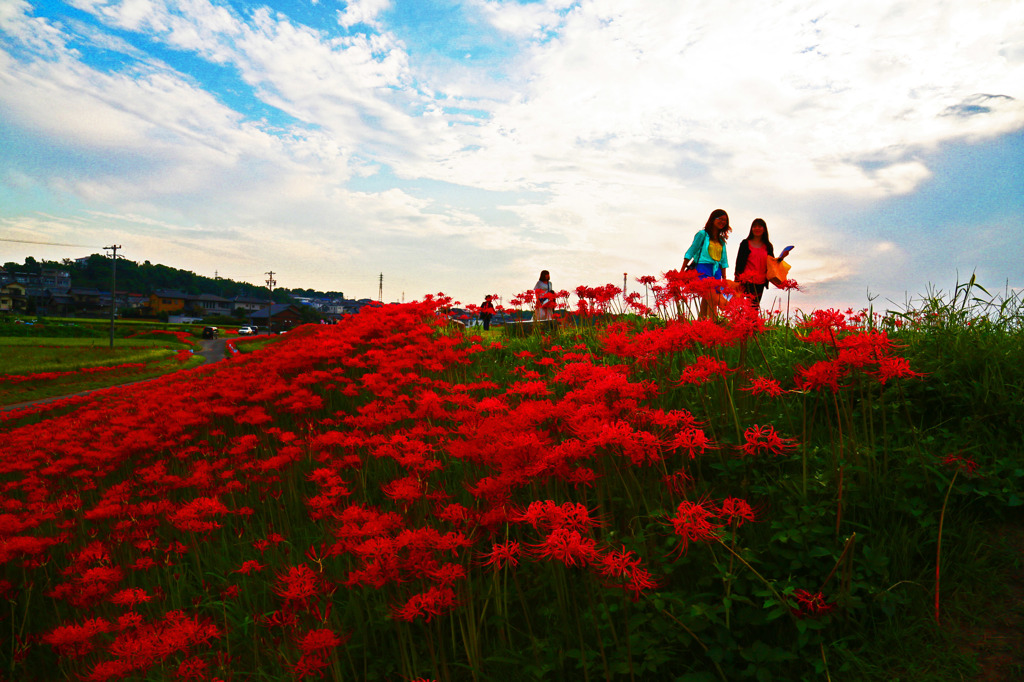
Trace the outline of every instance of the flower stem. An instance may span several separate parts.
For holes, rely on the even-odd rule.
[[[935,594],[934,601],[935,619],[937,625],[940,621],[940,573],[941,551],[942,536],[944,521],[948,500],[960,469],[957,469],[954,473],[946,492],[940,515],[937,543],[936,556],[935,579]]]

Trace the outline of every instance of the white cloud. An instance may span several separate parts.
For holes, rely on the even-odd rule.
[[[560,25],[564,11],[576,4],[578,0],[547,0],[543,2],[521,4],[515,1],[501,0],[474,0],[490,24],[499,30],[524,38],[543,38]]]
[[[338,23],[345,28],[349,28],[357,24],[364,24],[374,27],[378,26],[377,17],[391,7],[391,0],[352,0],[346,4],[345,9],[338,13]]]

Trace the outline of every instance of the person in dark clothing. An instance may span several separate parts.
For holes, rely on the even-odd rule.
[[[767,262],[769,257],[775,257],[774,249],[769,237],[766,222],[760,218],[756,218],[752,223],[749,234],[740,244],[736,262],[736,281],[741,284],[745,292],[750,296],[755,307],[760,306],[762,296],[767,284]],[[778,257],[779,262],[784,259],[792,247],[786,247]]]
[[[494,308],[491,295],[487,295],[484,301],[479,307],[480,311],[479,315],[482,322],[484,331],[488,331],[490,326],[490,322],[494,313]]]

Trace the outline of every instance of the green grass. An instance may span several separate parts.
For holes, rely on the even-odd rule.
[[[196,354],[183,363],[176,357],[179,351],[187,347],[171,337],[155,338],[115,339],[114,349],[109,348],[109,340],[92,338],[50,338],[0,337],[0,405],[10,405],[83,392],[152,378],[174,371],[199,365],[204,359]],[[5,377],[31,375],[35,374],[54,374],[31,381],[4,381]],[[82,372],[104,367],[114,368],[104,372]],[[127,367],[120,371],[118,366],[144,364],[143,368]]]
[[[204,360],[201,356],[195,355],[182,364],[172,357],[149,364],[144,371],[129,376],[113,374],[107,375],[74,375],[48,380],[43,383],[29,382],[11,386],[0,386],[0,407],[57,397],[62,397],[113,386],[147,380],[172,372],[191,368],[203,364]]]
[[[240,337],[243,341],[239,342],[235,341],[235,347],[238,352],[242,354],[250,353],[264,348],[278,341],[280,337],[274,335],[273,337],[257,338],[253,340],[248,340],[247,337]]]
[[[46,372],[76,371],[81,369],[130,363],[149,362],[174,355],[184,345],[161,339],[115,339],[114,349],[109,347],[109,341],[100,339],[52,338],[0,338],[0,351],[3,355],[3,360],[0,364],[0,375],[22,375]]]

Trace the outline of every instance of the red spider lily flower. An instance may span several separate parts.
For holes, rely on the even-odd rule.
[[[134,608],[136,604],[148,602],[152,600],[152,596],[148,595],[145,591],[139,588],[130,588],[120,591],[111,596],[108,601],[115,604]]]
[[[451,503],[436,510],[435,513],[438,519],[451,523],[457,527],[465,526],[471,519],[472,515],[469,509],[463,505],[458,503]]]
[[[109,646],[107,651],[128,665],[132,670],[143,671],[174,653],[186,651],[201,644],[208,645],[210,639],[219,638],[220,630],[210,622],[196,617],[190,617],[180,611],[171,611],[166,614],[162,620],[143,624],[138,628],[121,632]]]
[[[581,486],[592,488],[595,482],[600,478],[599,474],[589,467],[575,467],[566,474],[561,476],[566,482],[577,488]]]
[[[327,667],[328,663],[323,656],[312,654],[305,654],[292,666],[292,673],[294,678],[301,680],[314,676],[322,678],[322,670]]]
[[[702,454],[706,451],[718,447],[707,436],[703,430],[696,428],[690,428],[679,432],[668,444],[669,449],[685,451],[690,459],[695,459],[698,454]]]
[[[680,553],[685,553],[690,542],[703,542],[716,539],[721,524],[714,520],[716,512],[708,506],[707,502],[694,503],[689,501],[683,501],[677,507],[676,514],[668,519],[674,530],[675,534],[682,539],[679,549]]]
[[[539,558],[560,561],[568,566],[583,566],[587,565],[597,558],[596,541],[591,538],[585,538],[577,531],[561,528],[557,528],[543,538],[541,542],[531,548]]]
[[[219,522],[204,520],[211,516],[223,515],[230,513],[226,506],[217,499],[205,497],[199,497],[188,502],[167,517],[168,521],[177,528],[187,532],[206,533],[222,527]]]
[[[784,454],[794,447],[794,439],[781,438],[771,424],[763,427],[755,424],[745,430],[744,435],[745,443],[740,447],[743,455],[754,456],[765,453],[776,455]]]
[[[566,528],[572,530],[585,530],[600,525],[600,521],[591,517],[591,513],[583,503],[568,502],[558,506],[551,500],[533,501],[524,512],[514,512],[511,516],[512,521],[529,523],[535,528],[542,526],[547,529],[553,529]]]
[[[380,487],[383,493],[388,497],[398,502],[409,504],[423,498],[426,491],[426,484],[416,477],[408,476],[390,482]]]
[[[143,623],[143,615],[133,611],[129,611],[120,615],[117,620],[116,628],[119,632],[140,627]]]
[[[311,630],[304,635],[298,644],[300,650],[306,654],[332,649],[346,642],[348,637],[342,638],[335,634],[331,629],[321,629]]]
[[[796,366],[797,374],[795,378],[795,384],[802,390],[821,390],[827,387],[837,394],[840,388],[839,381],[845,374],[845,369],[837,359],[817,362],[806,368]]]
[[[730,371],[727,363],[708,356],[700,356],[691,364],[683,369],[679,378],[676,382],[677,385],[688,384],[698,384],[707,382],[711,377],[716,375],[723,376]]]
[[[949,467],[958,469],[966,475],[971,476],[975,474],[980,466],[973,460],[960,453],[949,453],[943,459],[943,464]]]
[[[839,332],[856,331],[851,327],[845,314],[835,309],[817,309],[796,324],[798,327],[810,330],[816,329],[833,332]]]
[[[911,370],[909,362],[905,358],[892,356],[888,356],[879,359],[877,371],[873,373],[883,385],[890,379],[910,377],[915,378],[919,378],[926,375]]]
[[[803,589],[799,589],[794,591],[791,595],[798,605],[797,607],[790,610],[799,618],[812,617],[818,617],[826,615],[834,609],[835,605],[827,603],[822,593],[810,593]]]
[[[659,585],[658,581],[645,569],[635,569],[628,577],[628,581],[621,585],[622,588],[631,594],[631,601],[638,602],[642,593],[657,589]]]
[[[0,564],[6,563],[17,557],[34,557],[44,554],[56,542],[49,539],[27,535],[21,536],[3,537],[0,541]]]
[[[616,580],[616,586],[627,591],[630,595],[632,601],[637,602],[642,593],[656,588],[658,584],[646,569],[640,567],[641,559],[623,547],[618,551],[613,550],[605,554],[600,555],[595,562],[601,575]]]
[[[662,481],[670,492],[676,495],[681,495],[685,494],[693,482],[692,477],[685,471],[681,470],[662,477]]]
[[[467,576],[466,574],[465,567],[460,564],[447,563],[429,572],[429,578],[436,584],[442,586],[450,586],[461,580],[465,580]]]
[[[276,627],[284,629],[288,629],[294,627],[297,622],[297,615],[295,611],[290,609],[283,609],[272,612],[269,616],[254,615],[254,621],[266,627]]]
[[[454,591],[447,587],[431,587],[426,592],[414,594],[403,604],[397,606],[392,609],[393,616],[399,620],[410,622],[422,617],[425,622],[430,622],[433,618],[450,612],[458,605]]]
[[[97,634],[109,632],[113,629],[109,622],[100,618],[87,620],[80,625],[62,625],[43,635],[40,640],[52,646],[58,654],[75,658],[81,657],[91,652],[95,646],[91,640]]]
[[[483,564],[494,567],[495,570],[518,565],[520,553],[520,544],[518,541],[510,540],[502,543],[494,543],[491,550],[483,555]]]
[[[107,680],[121,680],[129,676],[136,668],[129,661],[119,660],[114,660],[102,661],[96,664],[88,675],[83,678],[88,682],[104,682]]]
[[[115,583],[122,581],[124,574],[120,567],[95,567],[86,570],[72,582],[60,584],[48,593],[52,598],[65,599],[75,607],[86,607],[100,602],[113,590]]]
[[[277,583],[274,587],[274,592],[284,599],[290,601],[303,601],[320,594],[322,587],[320,579],[306,564],[288,567],[287,572],[278,575]]]
[[[730,497],[723,500],[719,510],[720,515],[727,523],[736,522],[737,527],[741,526],[744,522],[752,522],[756,521],[756,514],[747,501],[739,498],[734,498]]]
[[[195,656],[185,659],[178,667],[176,673],[176,677],[181,680],[206,680],[208,664],[204,659]]]
[[[855,337],[848,337],[844,339],[840,339],[838,343],[839,351],[836,359],[838,363],[848,368],[862,368],[869,364],[874,362],[878,355],[877,350],[865,345],[843,346],[844,342]]]
[[[637,557],[633,551],[628,550],[623,546],[619,551],[612,550],[597,557],[596,564],[599,573],[602,575],[616,578],[628,576],[630,573],[638,568],[642,561],[641,557]]]
[[[772,397],[778,397],[786,393],[777,380],[767,378],[760,376],[756,376],[751,380],[750,385],[741,388],[740,390],[747,391],[756,396],[765,395]]]

